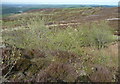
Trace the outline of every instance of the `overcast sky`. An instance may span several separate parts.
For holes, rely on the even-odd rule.
[[[36,4],[95,4],[108,5],[118,5],[119,0],[1,0],[2,2],[7,3],[30,3],[33,4],[31,3]]]

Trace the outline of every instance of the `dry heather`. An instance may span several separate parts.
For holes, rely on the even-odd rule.
[[[3,27],[5,28],[20,27],[20,29],[9,31],[2,31],[3,42],[5,46],[2,49],[2,76],[5,81],[16,82],[116,82],[119,76],[118,69],[118,41],[118,36],[114,35],[115,29],[113,29],[113,26],[110,26],[111,22],[104,20],[116,16],[116,14],[111,14],[111,10],[106,12],[106,10],[114,9],[112,10],[116,12],[116,8],[85,8],[81,9],[53,9],[51,13],[49,9],[44,10],[42,16],[40,11],[38,12],[33,12],[24,13],[20,15],[8,17],[7,19],[3,19]],[[76,25],[69,25],[71,23],[75,24],[76,22],[81,23]],[[94,20],[93,17],[97,17]],[[77,21],[73,21],[74,18]],[[93,16],[97,14],[98,16]],[[66,24],[66,26],[62,24]],[[105,13],[105,15],[102,14]]]

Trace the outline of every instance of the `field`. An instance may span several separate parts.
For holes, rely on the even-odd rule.
[[[2,35],[0,40],[2,44],[1,46],[2,56],[2,77],[3,82],[41,82],[117,82],[119,77],[118,68],[118,51],[119,35],[120,35],[118,27],[119,20],[118,13],[118,7],[83,7],[77,8],[53,8],[35,9],[31,10],[21,13],[17,14],[13,14],[5,17],[1,20],[2,24],[2,30],[1,28]]]

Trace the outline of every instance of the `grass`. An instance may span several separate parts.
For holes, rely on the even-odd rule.
[[[5,22],[4,26],[5,25],[7,25],[12,27],[12,23],[17,24],[26,24],[25,26],[21,26],[21,28],[25,29],[25,30],[5,31],[2,33],[3,41],[8,44],[17,48],[23,49],[27,51],[28,49],[29,56],[34,57],[26,60],[31,61],[30,62],[30,65],[32,65],[28,70],[28,71],[32,77],[36,72],[38,74],[37,78],[35,80],[39,81],[45,78],[46,80],[55,81],[59,79],[63,81],[72,82],[76,81],[76,78],[80,76],[88,76],[92,74],[93,72],[93,65],[102,66],[109,68],[117,67],[118,62],[116,58],[117,58],[117,53],[114,53],[112,49],[114,49],[114,46],[111,47],[111,44],[116,42],[118,36],[114,36],[112,28],[110,27],[106,21],[103,21],[93,22],[90,24],[87,23],[76,26],[75,27],[69,26],[64,29],[57,27],[50,28],[45,25],[49,21],[53,22],[58,19],[55,17],[61,17],[61,15],[55,16],[49,19],[48,20],[37,13],[39,15],[31,14],[30,14],[32,18],[30,19],[27,15],[18,18],[17,21],[15,20],[12,22]],[[20,54],[20,60],[23,59],[22,57],[23,55],[25,61],[24,52],[20,50],[21,54],[16,51],[13,51],[19,54],[14,55],[19,57]],[[27,73],[26,67],[28,67],[26,62],[19,62],[23,64],[26,71]],[[36,50],[41,50],[46,55],[41,55],[39,51]],[[62,14],[67,14],[66,11],[68,9],[63,9],[64,13]],[[67,16],[62,16],[63,19],[68,18]],[[71,11],[70,10],[75,11],[75,9],[69,9],[70,13]],[[23,69],[22,66],[17,66],[21,69]],[[70,14],[72,13],[68,14],[68,17],[72,15]],[[104,72],[104,68],[103,70],[101,69],[102,72]],[[12,59],[17,59],[16,57]],[[32,17],[32,15],[36,16]],[[115,71],[117,70],[111,69]],[[24,28],[28,27],[27,28],[27,29]],[[113,74],[112,71],[111,74]],[[59,12],[58,10],[57,13]],[[84,80],[79,80],[82,81]]]
[[[25,30],[21,30],[9,32],[8,32],[4,34],[3,32],[3,38],[5,39],[6,43],[11,44],[9,45],[14,45],[19,48],[30,49],[35,48],[40,49],[51,50],[55,50],[68,51],[81,54],[82,51],[83,53],[82,47],[95,47],[99,49],[106,47],[107,47],[108,44],[115,41],[116,39],[116,38],[113,34],[112,30],[109,27],[106,22],[94,23],[90,25],[86,24],[81,26],[81,25],[75,28],[69,27],[65,29],[57,29],[57,32],[56,29],[50,29],[45,27],[43,19],[38,21],[32,21],[31,24],[28,24],[29,29]]]
[[[29,22],[28,20],[31,18],[36,20],[40,18],[44,18],[46,19],[45,23],[54,22],[58,21],[57,22],[65,20],[63,21],[78,20],[79,20],[80,17],[81,19],[86,16],[92,15],[93,13],[92,14],[93,9],[95,14],[100,8],[66,8],[64,9],[54,9],[50,11],[39,11],[32,13],[33,12],[29,13],[17,14],[14,14],[12,18],[12,16],[8,17],[13,20],[5,21],[3,19],[3,26],[5,26],[9,28],[11,27],[11,28],[15,26],[16,25],[24,25],[23,21],[24,22]]]

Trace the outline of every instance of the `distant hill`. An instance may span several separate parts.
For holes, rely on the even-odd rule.
[[[28,11],[33,9],[37,9],[50,8],[74,8],[87,7],[116,7],[118,6],[108,5],[77,5],[71,4],[73,5],[65,4],[67,5],[62,5],[58,4],[60,5],[55,4],[51,4],[51,5],[48,4],[44,5],[46,4],[42,5],[44,4],[39,5],[33,4],[2,4],[2,13],[3,15],[10,14],[14,14]]]

